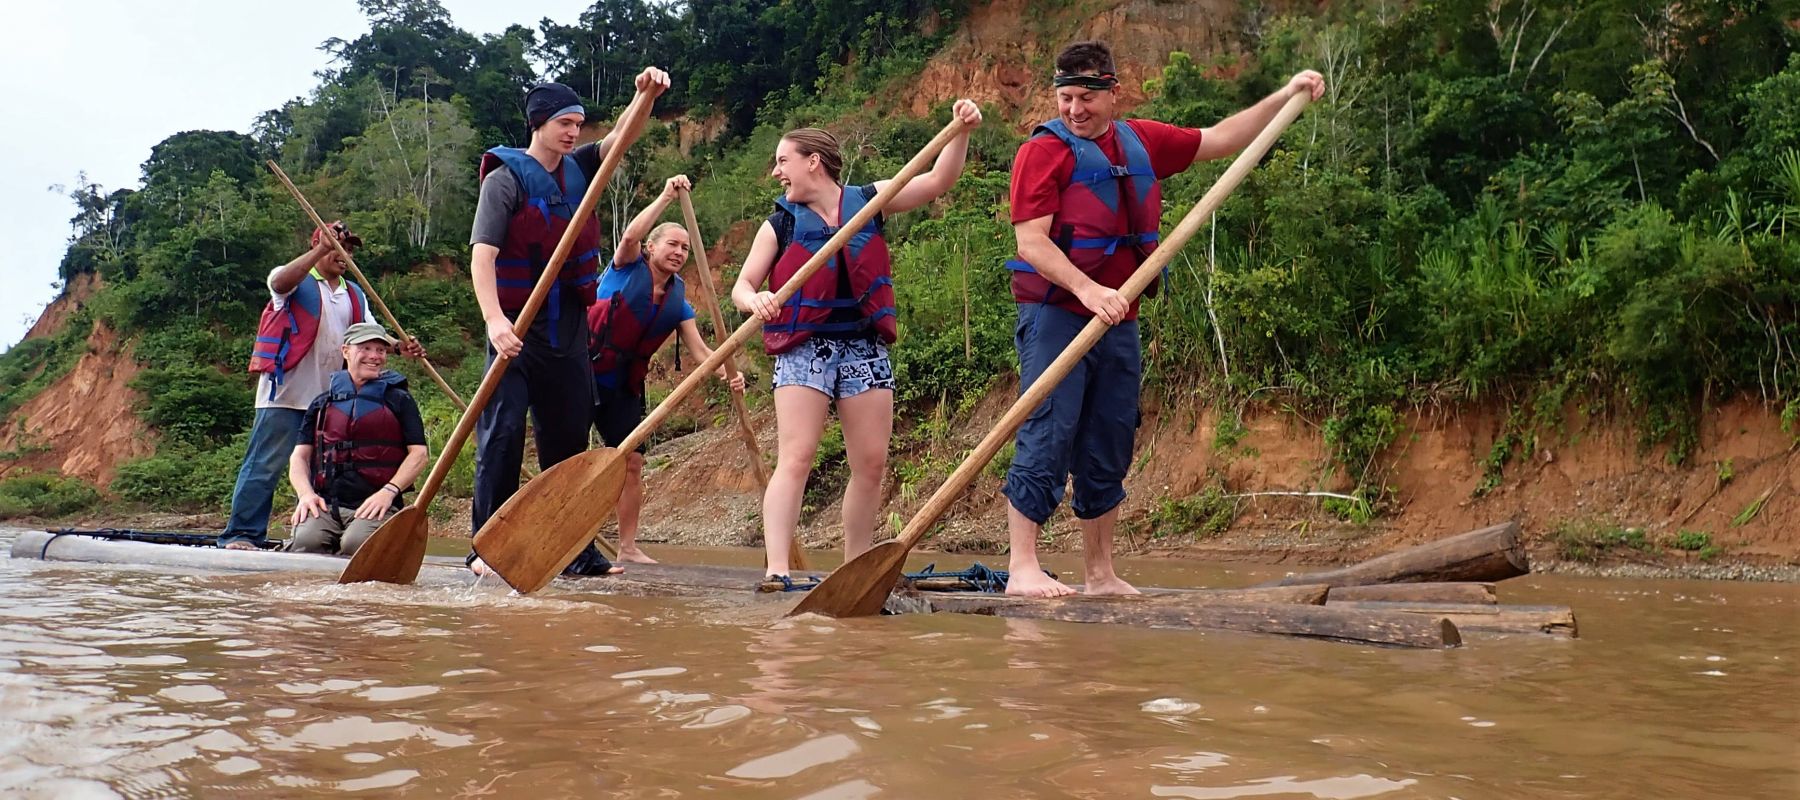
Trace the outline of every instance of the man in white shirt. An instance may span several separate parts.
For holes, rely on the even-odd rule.
[[[256,412],[248,448],[233,490],[230,518],[218,545],[230,549],[255,550],[267,545],[267,529],[275,488],[294,448],[307,406],[326,390],[331,375],[344,367],[339,346],[350,324],[370,321],[367,301],[360,288],[343,277],[347,268],[332,246],[315,229],[309,250],[269,274],[267,283],[272,299],[264,309],[250,363],[250,371],[260,373],[255,398]],[[348,251],[360,245],[362,240],[337,221],[329,226]],[[423,352],[416,344],[399,348],[407,355],[416,356]]]

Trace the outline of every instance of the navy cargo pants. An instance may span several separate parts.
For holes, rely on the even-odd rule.
[[[1016,435],[1015,454],[1002,490],[1013,506],[1033,522],[1044,524],[1062,501],[1069,478],[1073,476],[1072,508],[1079,519],[1096,519],[1116,507],[1127,496],[1122,484],[1130,466],[1140,414],[1141,354],[1136,320],[1112,326],[1027,420]],[[1046,303],[1021,303],[1014,337],[1020,364],[1020,388],[1022,394],[1062,352],[1091,318]]]

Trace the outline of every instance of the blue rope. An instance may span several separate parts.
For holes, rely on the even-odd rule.
[[[966,591],[989,593],[1004,593],[1009,579],[1009,571],[994,570],[979,562],[973,562],[969,568],[958,571],[937,571],[935,562],[916,572],[905,573],[903,577],[910,582],[928,579],[959,579]],[[787,576],[770,575],[764,581],[778,581],[782,586],[781,592],[807,591],[822,583],[818,577],[811,577],[803,582],[797,582]],[[1058,576],[1045,569],[1046,574],[1053,578]]]
[[[966,570],[938,572],[934,563],[917,572],[905,574],[905,578],[914,581],[929,579],[957,579],[971,591],[990,593],[1004,593],[1010,576],[1007,571],[994,570],[979,562],[974,562]]]
[[[764,580],[774,580],[780,582],[783,588],[779,591],[786,592],[808,591],[822,582],[817,576],[812,576],[803,583],[797,583],[788,575],[770,575]]]

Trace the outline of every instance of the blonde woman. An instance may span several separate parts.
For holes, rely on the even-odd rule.
[[[786,303],[776,303],[774,293],[888,182],[856,186],[842,184],[842,157],[836,137],[818,128],[804,128],[787,133],[778,144],[771,173],[784,188],[775,209],[757,233],[731,296],[735,307],[764,321],[764,345],[775,361],[774,392],[779,442],[778,463],[765,492],[763,515],[768,568],[771,577],[785,577],[805,486],[830,408],[835,404],[842,427],[851,476],[843,498],[843,526],[846,558],[853,558],[873,545],[873,530],[892,427],[894,375],[887,348],[897,331],[888,247],[882,238],[883,216],[878,214]],[[886,206],[885,213],[900,213],[923,206],[947,192],[964,168],[968,144],[967,128],[943,149],[931,170],[908,183]],[[980,109],[965,98],[956,102],[952,112],[971,127],[981,123]]]

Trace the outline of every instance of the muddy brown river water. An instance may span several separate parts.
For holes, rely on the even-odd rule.
[[[1501,585],[1502,602],[1570,604],[1580,619],[1581,639],[1475,638],[1457,651],[1401,650],[1244,634],[1143,630],[951,615],[783,620],[774,604],[606,596],[563,581],[528,599],[493,588],[334,586],[316,576],[185,574],[0,558],[0,797],[284,797],[353,792],[369,796],[536,798],[1270,798],[1800,798],[1800,586],[1528,576]],[[1142,560],[1122,565],[1128,580],[1168,586],[1242,586],[1278,571]],[[751,551],[657,549],[672,562],[755,563]],[[18,532],[0,530],[0,553]]]

